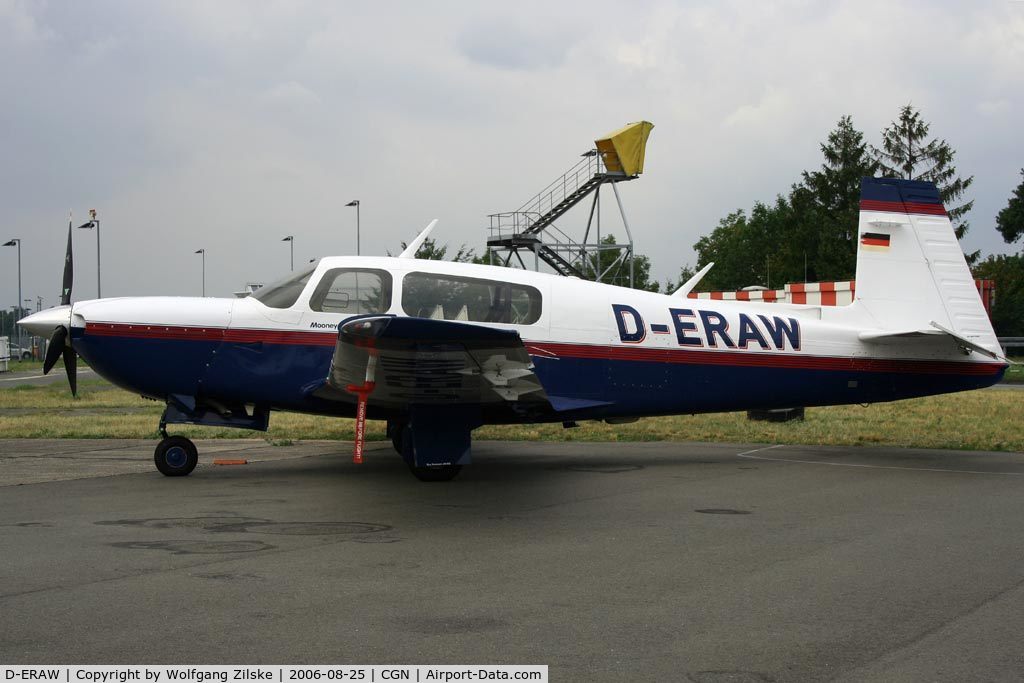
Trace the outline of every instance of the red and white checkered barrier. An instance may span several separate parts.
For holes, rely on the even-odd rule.
[[[786,284],[785,289],[787,303],[828,306],[837,306],[848,305],[852,303],[855,295],[855,281],[841,281],[837,282],[803,283]]]
[[[726,300],[752,301],[775,302],[786,301],[787,290],[753,290],[749,291],[741,290],[741,291],[692,292],[688,293],[688,298],[697,299]]]
[[[802,283],[788,283],[783,290],[722,291],[704,292],[690,292],[687,298],[696,299],[777,302],[824,306],[840,306],[852,304],[856,291],[855,281],[838,281],[836,282]],[[991,313],[991,307],[995,299],[994,280],[976,279],[975,283],[987,312]]]

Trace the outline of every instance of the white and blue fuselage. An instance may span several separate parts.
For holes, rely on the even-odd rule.
[[[626,417],[766,408],[876,402],[990,386],[1001,378],[1006,363],[965,355],[953,342],[928,346],[878,345],[859,340],[858,333],[874,324],[859,306],[835,307],[688,299],[521,270],[435,261],[369,257],[333,257],[320,260],[291,304],[281,309],[252,296],[242,299],[163,297],[118,298],[78,302],[72,308],[52,309],[24,322],[37,334],[48,335],[55,325],[70,322],[73,348],[102,376],[125,389],[162,401],[171,395],[200,396],[223,403],[266,404],[273,409],[352,416],[352,404],[325,401],[311,395],[328,374],[340,324],[351,315],[313,309],[309,301],[327,274],[385,272],[392,278],[388,301],[376,301],[372,313],[402,316],[425,313],[410,309],[403,289],[410,274],[432,274],[526,286],[540,293],[531,323],[491,322],[453,315],[448,318],[519,333],[546,393],[579,401],[579,408],[550,412],[550,420]],[[515,421],[513,412],[500,421]]]

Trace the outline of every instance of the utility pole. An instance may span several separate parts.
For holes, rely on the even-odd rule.
[[[290,243],[290,270],[294,271],[294,235],[289,235],[281,240]]]
[[[360,200],[352,200],[344,206],[349,207],[355,207],[357,215],[357,256],[360,255],[361,246],[360,241]]]
[[[16,323],[17,319],[21,317],[22,295],[21,249],[21,238],[13,238],[2,245],[4,246],[17,246],[17,261],[18,283],[18,296],[17,303],[14,314],[14,322]],[[18,345],[22,347],[22,332],[20,327],[14,324],[14,328],[17,332]]]
[[[205,291],[205,248],[196,251],[195,254],[202,254],[202,295],[205,299],[206,294]]]
[[[97,216],[97,211],[94,209],[89,209],[90,221],[77,227],[80,229],[90,229],[95,228],[97,240],[97,299],[102,298],[101,287],[101,251],[100,228],[100,222]]]

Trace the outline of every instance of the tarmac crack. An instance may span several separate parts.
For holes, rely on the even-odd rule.
[[[977,613],[984,608],[1008,594],[1024,588],[1024,578],[990,595],[971,607],[955,614],[928,629],[924,630],[912,637],[884,651],[872,659],[845,672],[830,680],[839,681],[845,679],[859,680],[857,673],[877,664],[884,664],[884,660],[894,660],[900,653],[904,652],[932,636],[946,629],[958,621]]]

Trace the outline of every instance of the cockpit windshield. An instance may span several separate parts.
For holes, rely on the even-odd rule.
[[[271,308],[284,309],[290,308],[298,299],[316,268],[316,264],[301,271],[294,273],[283,279],[265,286],[254,292],[250,296]]]

